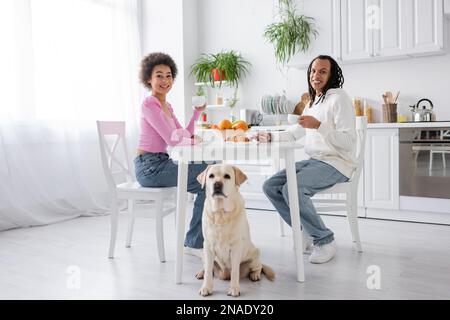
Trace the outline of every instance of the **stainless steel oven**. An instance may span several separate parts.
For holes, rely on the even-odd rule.
[[[436,128],[401,128],[399,134],[399,192],[401,197],[412,197],[431,198],[450,199],[450,128],[446,127]],[[450,207],[446,210],[450,213]]]

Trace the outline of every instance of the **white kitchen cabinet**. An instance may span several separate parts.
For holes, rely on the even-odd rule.
[[[407,8],[409,5],[410,0],[374,0],[371,8],[369,9],[368,14],[373,21],[367,25],[372,30],[373,36],[373,52],[372,57],[377,57],[381,58],[388,57],[404,56],[407,54],[408,28],[407,21],[409,20]]]
[[[376,129],[367,131],[367,137],[364,164],[364,203],[366,208],[389,209],[399,210],[399,181],[398,177],[399,171],[399,152],[398,129]]]
[[[342,39],[342,60],[347,61],[366,60],[375,58],[392,57],[406,55],[407,42],[406,23],[407,20],[406,13],[407,0],[342,0],[341,8],[342,20],[342,27],[341,31]]]
[[[373,1],[363,0],[341,0],[340,8],[341,8],[341,57],[342,61],[365,60],[373,56],[373,30],[366,27],[368,23],[368,17],[366,14],[367,8],[372,5]]]
[[[406,27],[407,33],[407,53],[411,55],[424,55],[443,52],[444,43],[444,37],[443,33],[444,29],[443,8],[443,0],[403,0],[407,3],[405,12],[407,13],[407,23]]]
[[[341,0],[341,56],[343,62],[371,61],[375,59],[396,58],[443,53],[443,33],[444,29],[443,12],[443,0]]]

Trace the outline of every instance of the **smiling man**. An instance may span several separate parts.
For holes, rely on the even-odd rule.
[[[269,133],[265,132],[258,133],[257,138],[260,142],[283,141],[293,141],[305,136],[305,151],[311,159],[296,162],[296,173],[298,177],[298,190],[303,230],[311,237],[314,245],[310,258],[310,263],[324,263],[332,259],[336,252],[336,248],[333,232],[326,227],[311,201],[311,197],[319,191],[329,188],[337,183],[348,181],[356,168],[356,144],[355,115],[351,100],[342,88],[344,81],[341,69],[333,58],[329,56],[321,55],[314,59],[309,66],[307,74],[310,102],[296,124],[285,131]],[[286,170],[282,170],[267,180],[263,187],[264,192],[284,220],[291,226],[290,212],[288,200]]]

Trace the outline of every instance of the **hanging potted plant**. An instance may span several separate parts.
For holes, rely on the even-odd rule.
[[[280,21],[271,24],[267,26],[264,33],[264,37],[268,39],[269,42],[273,44],[275,51],[275,57],[278,63],[285,65],[290,61],[291,57],[299,52],[306,52],[310,44],[312,36],[317,37],[318,33],[314,25],[314,18],[303,15],[298,15],[294,4],[292,4],[291,0],[279,0],[279,11]]]

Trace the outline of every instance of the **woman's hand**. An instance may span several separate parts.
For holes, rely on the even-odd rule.
[[[298,120],[298,125],[299,123],[302,127],[312,129],[318,129],[321,123],[321,122],[312,116],[308,116],[304,115],[306,116],[300,116]]]
[[[197,135],[193,135],[192,138],[193,139],[195,144],[198,144],[202,142],[203,140],[201,137]]]
[[[202,112],[204,111],[206,107],[206,103],[200,106],[194,106],[194,107],[197,111]]]
[[[251,138],[252,140],[256,140],[263,143],[266,143],[271,141],[271,134],[269,132],[261,131],[259,132],[258,132],[253,136]]]

